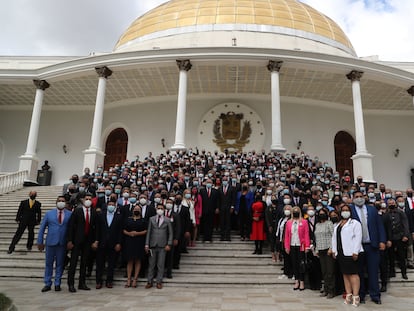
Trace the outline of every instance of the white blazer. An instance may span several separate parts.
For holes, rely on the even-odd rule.
[[[354,254],[358,254],[363,251],[362,240],[362,229],[361,225],[357,220],[353,219],[349,219],[344,225],[341,230],[341,239],[344,256],[351,256]],[[332,239],[332,250],[336,257],[338,255],[337,244],[337,231],[339,224],[339,222],[334,228]]]

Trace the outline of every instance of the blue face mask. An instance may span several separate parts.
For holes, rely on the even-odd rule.
[[[130,199],[129,197],[129,202],[133,204],[135,204],[137,202],[137,198],[133,197],[131,197]]]
[[[212,184],[211,183],[207,183],[206,186],[207,188],[211,188],[212,186]]]
[[[108,204],[107,209],[109,213],[113,213],[115,209],[115,205],[109,205]]]
[[[115,189],[115,192],[116,194],[120,194],[121,193],[121,189]]]

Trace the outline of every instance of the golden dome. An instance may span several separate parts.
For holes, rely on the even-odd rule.
[[[351,42],[342,30],[333,20],[309,6],[296,0],[171,0],[151,10],[135,20],[120,38],[115,46],[115,50],[126,46],[134,42],[143,41],[157,37],[171,35],[168,31],[177,30],[176,33],[205,31],[214,29],[205,26],[210,25],[244,25],[248,31],[250,25],[261,25],[253,29],[257,31],[266,31],[302,37],[317,41],[325,40],[327,44],[332,43],[349,54],[356,55]],[[230,29],[217,28],[221,30],[228,30]]]

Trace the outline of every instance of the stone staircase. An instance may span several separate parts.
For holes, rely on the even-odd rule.
[[[232,242],[220,242],[216,235],[213,243],[205,243],[197,242],[196,247],[188,248],[189,254],[183,254],[179,270],[173,270],[173,279],[164,279],[169,286],[202,287],[254,287],[258,286],[277,287],[292,284],[291,280],[281,279],[281,265],[272,263],[270,254],[265,248],[265,255],[253,255],[254,243],[250,241],[239,241],[238,235],[234,232]],[[42,204],[42,214],[54,207],[57,195],[61,193],[62,186],[52,186],[50,187],[31,187],[0,196],[0,281],[4,282],[8,280],[23,280],[41,283],[44,271],[44,253],[38,252],[35,245],[31,252],[26,251],[26,246],[27,231],[23,236],[12,255],[7,254],[9,244],[17,227],[16,221],[14,221],[18,206],[20,201],[27,198],[29,192],[32,188],[38,192],[38,199]],[[398,273],[396,278],[391,279],[391,283],[400,286],[414,286],[414,270],[408,270],[409,281],[404,281]],[[124,269],[117,269],[115,276],[115,283],[124,284]],[[90,286],[94,285],[94,276],[87,281]],[[139,279],[141,284],[145,283],[146,279]],[[67,281],[65,271],[63,284]],[[34,235],[37,237],[37,227]]]

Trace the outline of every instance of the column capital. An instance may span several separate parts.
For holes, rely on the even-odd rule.
[[[192,65],[189,59],[185,59],[187,60],[176,60],[177,65],[180,71],[184,70],[185,71],[189,71],[192,67]]]
[[[360,80],[362,77],[364,73],[365,72],[354,70],[353,70],[345,76],[347,77],[347,78],[353,82],[356,81],[360,81]]]
[[[50,87],[50,84],[45,80],[33,80],[33,82],[37,89],[40,89],[44,91],[46,89]]]
[[[101,66],[103,67],[95,67],[95,70],[99,77],[104,77],[105,79],[110,76],[112,75],[112,70],[111,70],[107,67],[105,66]]]
[[[267,69],[271,72],[275,72],[275,71],[279,72],[283,63],[283,61],[279,61],[269,60],[267,67]]]
[[[407,91],[407,93],[414,97],[414,85],[410,87]]]

